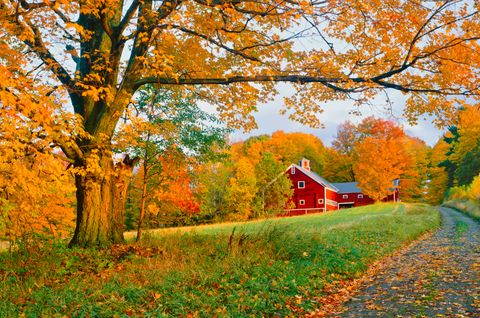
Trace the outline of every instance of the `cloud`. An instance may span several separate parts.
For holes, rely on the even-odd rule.
[[[286,116],[282,116],[278,112],[282,105],[283,101],[283,96],[288,93],[285,89],[283,95],[276,98],[272,103],[258,105],[258,112],[255,113],[255,118],[259,127],[249,132],[245,132],[238,130],[233,132],[231,136],[232,141],[240,141],[252,136],[263,134],[271,134],[275,131],[280,130],[287,132],[303,132],[312,134],[320,138],[328,146],[335,137],[338,125],[348,120],[357,123],[366,117],[371,116],[393,120],[404,126],[407,134],[417,137],[425,141],[429,145],[434,145],[442,134],[442,132],[432,124],[432,118],[423,118],[419,119],[418,124],[411,126],[402,116],[403,110],[405,106],[405,98],[400,92],[389,92],[390,106],[386,101],[386,97],[378,97],[368,104],[357,107],[350,101],[334,101],[327,103],[323,106],[324,112],[318,116],[325,127],[321,129],[314,129],[289,120]],[[359,111],[362,115],[354,115],[355,111]]]

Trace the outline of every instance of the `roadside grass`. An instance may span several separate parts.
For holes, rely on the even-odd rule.
[[[468,199],[454,199],[443,203],[442,206],[449,207],[455,209],[468,215],[477,220],[480,220],[480,203],[477,201],[472,200]]]
[[[327,283],[359,277],[370,264],[439,225],[441,218],[435,209],[426,205],[380,204],[365,207],[320,214],[196,228],[150,232],[141,244],[118,245],[106,250],[66,248],[64,242],[49,243],[32,253],[21,251],[0,254],[0,317],[60,317],[64,316],[83,317],[127,317],[131,316],[154,317],[202,317],[297,316],[322,306],[314,301],[322,294],[322,287]]]

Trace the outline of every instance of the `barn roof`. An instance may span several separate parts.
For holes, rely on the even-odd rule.
[[[336,191],[340,190],[332,184],[317,174],[315,172],[306,170],[300,166],[296,164],[294,164],[290,165],[296,167],[294,168],[300,171],[315,181],[323,185],[324,186],[329,188],[335,191]]]
[[[339,189],[339,193],[362,193],[362,190],[358,188],[358,182],[344,182],[340,183],[333,183],[334,186],[338,189]]]

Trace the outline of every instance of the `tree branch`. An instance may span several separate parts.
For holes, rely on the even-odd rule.
[[[180,79],[151,77],[143,78],[135,83],[134,88],[137,89],[142,86],[149,83],[155,83],[165,85],[228,85],[236,83],[271,82],[288,82],[301,84],[312,83],[320,83],[333,90],[345,93],[353,93],[358,92],[358,89],[352,88],[344,88],[338,85],[352,83],[362,84],[375,83],[379,85],[379,88],[389,88],[405,92],[410,92],[431,93],[454,96],[464,95],[473,96],[478,96],[480,93],[460,92],[452,88],[432,88],[410,87],[400,84],[385,81],[381,80],[386,77],[382,75],[372,78],[345,78],[335,77],[331,78],[318,76],[298,75],[259,75],[255,76],[237,76],[221,78],[178,78]]]
[[[181,4],[183,0],[164,0],[162,4],[157,10],[157,22],[163,19],[164,19],[172,13],[174,9]]]
[[[479,11],[475,11],[467,15],[454,19],[443,24],[437,26],[424,32],[423,32],[431,21],[445,9],[454,3],[456,1],[447,0],[432,13],[423,24],[419,29],[413,38],[410,44],[405,58],[403,63],[404,65],[408,64],[408,61],[415,46],[419,40],[428,35],[440,29],[457,22],[470,18],[479,13]]]
[[[188,34],[202,38],[211,43],[233,54],[238,55],[246,59],[256,62],[261,62],[261,60],[252,56],[249,55],[242,52],[245,49],[237,50],[229,47],[220,42],[205,35],[189,29],[182,27],[178,25],[171,25],[172,28],[176,29]]]
[[[55,5],[56,1],[49,2],[31,3],[27,2],[29,1],[21,0],[20,3],[21,7],[26,10],[34,10],[40,8],[48,7],[52,7]]]
[[[334,83],[347,82],[340,78],[329,78],[300,75],[275,75],[271,76],[267,75],[258,75],[256,76],[238,76],[219,78],[181,78],[177,79],[173,78],[165,78],[149,77],[138,80],[134,86],[136,90],[141,86],[150,83],[155,83],[167,85],[198,85],[202,84],[207,85],[227,85],[235,83],[256,82],[293,82],[302,84],[315,82],[320,83]]]
[[[129,23],[133,17],[138,8],[140,4],[140,0],[134,0],[131,4],[126,13],[119,24],[114,30],[116,36],[121,36],[123,32],[127,27]]]
[[[70,90],[74,88],[74,83],[72,79],[66,70],[55,58],[52,53],[48,50],[43,41],[41,34],[39,30],[35,25],[25,18],[26,23],[30,28],[34,36],[34,40],[33,42],[27,39],[23,41],[37,54],[37,55],[49,68],[56,76],[60,82],[64,85]]]

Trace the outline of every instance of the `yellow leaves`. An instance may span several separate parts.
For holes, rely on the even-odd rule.
[[[102,92],[104,92],[104,88],[98,88],[90,86],[86,91],[85,89],[82,93],[82,96],[91,98],[92,100],[96,102],[100,100],[102,95]]]
[[[159,207],[155,204],[149,204],[147,207],[147,213],[151,214],[152,215],[157,215],[160,211]]]
[[[203,5],[199,2],[183,2],[181,8],[172,8],[173,3],[164,1],[163,5],[173,11],[159,21],[154,9],[149,10],[144,6],[145,15],[133,20],[123,36],[136,36],[137,43],[146,45],[146,54],[136,60],[135,71],[143,76],[159,76],[170,79],[191,78],[218,78],[264,74],[304,74],[322,77],[336,76],[346,81],[340,84],[343,88],[364,88],[361,95],[365,100],[374,98],[375,83],[347,82],[347,76],[371,78],[400,66],[416,57],[426,57],[416,60],[414,71],[390,77],[393,83],[416,88],[455,86],[475,90],[478,66],[477,44],[468,42],[449,47],[445,45],[464,35],[477,34],[479,26],[476,17],[461,20],[461,16],[470,13],[473,6],[466,1],[456,4],[455,9],[443,10],[425,26],[421,41],[411,43],[426,20],[441,5],[422,6],[415,2],[406,1],[330,1],[312,4],[311,1],[302,0],[295,2],[274,1],[270,4],[259,2],[225,3],[212,6]],[[92,25],[99,26],[97,31],[86,24],[67,22],[64,26],[75,38],[79,36],[86,44],[93,34],[103,32],[100,25],[115,26],[123,9],[121,0],[89,0],[80,2],[56,1],[54,5],[68,16],[87,15],[96,20]],[[230,119],[238,128],[244,121],[247,128],[255,127],[248,113],[252,111],[251,104],[263,101],[265,93],[273,92],[273,85],[257,92],[244,90],[249,101],[242,102],[233,89],[209,86],[204,98],[214,100],[225,112],[224,117]],[[320,103],[327,100],[349,98],[344,94],[335,93],[331,88],[317,86],[299,88],[299,96],[287,101],[285,112],[292,110],[291,118],[310,125],[320,126],[315,114],[320,108]],[[309,18],[322,34],[314,37],[315,48],[309,47],[298,50],[295,40],[282,42],[282,38],[304,27],[304,18]],[[48,24],[37,23],[45,35],[45,43],[65,43],[66,35],[57,30],[58,17],[48,8],[36,17],[40,23],[48,19]],[[109,98],[109,92],[95,85],[90,88],[84,87],[83,95],[96,101]],[[82,58],[92,59],[96,48],[108,55],[114,51],[106,41],[97,47],[87,48]],[[136,22],[162,26],[135,34],[131,34]],[[108,78],[121,78],[115,72],[121,68],[120,63],[104,69]],[[32,32],[19,32],[9,25],[9,35],[32,39]],[[97,67],[115,59],[106,58],[92,62],[91,67]],[[262,64],[244,58],[242,54],[260,59]],[[300,37],[313,36],[308,26]],[[306,110],[297,107],[305,102]],[[420,110],[413,102],[409,107]],[[417,116],[419,112],[412,111],[409,115]],[[117,83],[109,83],[113,89]],[[15,12],[11,5],[9,13]],[[252,15],[247,12],[259,12]]]
[[[88,1],[83,1],[79,11],[83,14],[89,14],[99,18],[101,15],[109,17],[115,15],[118,10],[121,10],[121,1],[117,0],[86,0]]]
[[[471,183],[468,188],[468,198],[475,201],[476,202],[480,201],[480,176],[476,176]]]
[[[98,73],[89,73],[84,79],[84,81],[89,82],[98,83],[102,83],[103,81],[101,77]]]
[[[363,193],[378,201],[393,193],[393,180],[400,178],[406,171],[412,173],[417,168],[414,163],[414,156],[408,152],[408,145],[410,141],[405,135],[402,128],[389,121],[386,121],[370,117],[365,119],[357,128],[351,127],[355,132],[354,136],[363,134],[363,138],[356,137],[352,141],[353,152],[354,157],[353,170],[359,187]]]
[[[64,236],[73,228],[74,215],[73,211],[74,191],[73,181],[70,175],[66,173],[64,163],[47,154],[37,153],[33,156],[22,156],[17,152],[9,152],[9,145],[5,142],[0,145],[0,203],[0,237],[11,240],[20,239],[26,239],[36,233],[57,236]]]
[[[180,12],[176,11],[171,15],[169,16],[169,20],[170,19],[174,22],[179,22],[183,19],[183,15]]]
[[[82,175],[91,175],[100,176],[104,174],[103,167],[101,166],[99,152],[97,149],[93,149],[90,154],[86,156],[85,161],[86,161],[85,168],[81,170]]]
[[[463,109],[458,112],[458,132],[460,136],[458,141],[455,145],[454,151],[451,157],[451,160],[457,163],[459,163],[467,153],[471,151],[477,146],[478,140],[480,140],[480,111],[478,106],[471,106],[464,103]]]
[[[251,212],[251,201],[254,197],[257,190],[256,187],[256,176],[254,167],[250,161],[246,158],[240,158],[237,164],[237,169],[234,177],[229,180],[229,187],[227,191],[227,199],[229,206],[229,210],[237,214],[238,217],[242,219],[249,219]]]
[[[76,33],[81,38],[87,41],[92,37],[94,33],[91,31],[86,29],[78,23],[68,21],[65,25],[68,30],[74,34]]]
[[[138,40],[142,43],[148,43],[150,40],[150,34],[146,32],[140,32],[138,35]]]
[[[82,88],[82,96],[90,98],[95,102],[102,100],[109,102],[113,101],[114,96],[113,95],[110,87],[98,87],[95,85],[91,85],[87,84],[77,83],[78,87]],[[97,75],[90,76],[96,80],[101,78]]]
[[[447,126],[453,124],[457,111],[457,107],[458,105],[455,100],[448,99],[440,95],[429,96],[425,98],[425,96],[415,94],[409,96],[407,100],[403,115],[411,124],[416,124],[419,117],[423,114],[431,115],[434,119],[435,124],[439,127]]]

